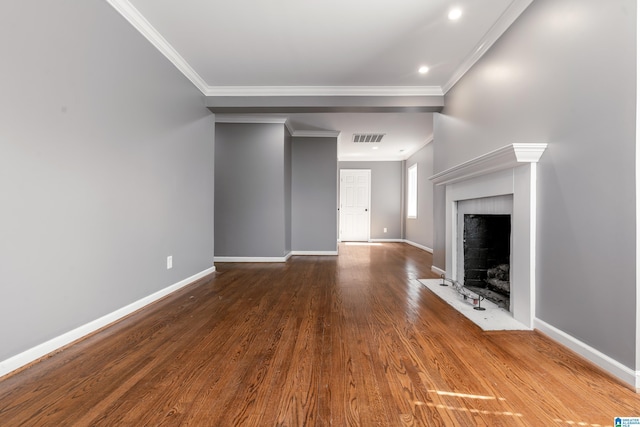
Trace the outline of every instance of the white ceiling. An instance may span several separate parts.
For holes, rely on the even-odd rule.
[[[234,0],[107,0],[153,43],[207,95],[259,95],[283,92],[302,95],[357,92],[372,95],[380,94],[429,95],[445,93],[512,23],[533,0],[317,0]],[[289,115],[295,130],[340,130],[339,155],[340,159],[404,159],[432,138],[432,115],[428,113],[307,113]],[[352,132],[378,132],[387,134],[376,151],[350,143]],[[446,15],[454,6],[462,9],[462,17],[456,21],[449,20]],[[422,64],[431,68],[427,74],[420,74],[417,70]]]
[[[341,131],[338,141],[338,152],[340,161],[382,160],[403,160],[431,141],[433,130],[431,113],[404,113],[323,113],[289,114],[289,122],[295,130],[320,130],[333,129]],[[380,143],[352,143],[352,137],[353,133],[380,133],[385,135]]]

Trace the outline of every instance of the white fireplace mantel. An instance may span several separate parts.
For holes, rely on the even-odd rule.
[[[432,176],[430,180],[437,185],[446,185],[446,275],[456,281],[458,233],[456,229],[457,201],[513,194],[512,235],[511,273],[512,314],[515,320],[532,329],[535,312],[536,198],[536,164],[548,145],[544,143],[514,143],[465,162]]]
[[[448,169],[432,176],[430,179],[436,185],[450,184],[486,174],[516,167],[524,163],[534,163],[538,161],[548,145],[545,143],[514,143],[506,146],[470,160]]]

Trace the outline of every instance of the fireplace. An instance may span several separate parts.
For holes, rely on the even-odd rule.
[[[536,196],[536,164],[546,147],[546,144],[512,144],[448,169],[431,177],[433,183],[444,186],[446,209],[445,215],[446,231],[445,236],[446,276],[463,284],[464,276],[464,215],[510,215],[509,294],[509,308],[513,318],[527,327],[532,328],[535,314]]]
[[[454,225],[457,238],[456,267],[455,276],[457,281],[476,293],[482,296],[508,311],[511,311],[511,262],[513,199],[513,194],[506,195],[459,200],[455,202],[455,208],[457,215]]]
[[[463,214],[463,277],[462,282],[465,287],[493,302],[506,310],[510,310],[510,252],[511,216],[506,214]]]

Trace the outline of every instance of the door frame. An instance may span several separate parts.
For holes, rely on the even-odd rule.
[[[371,176],[371,169],[361,169],[345,168],[343,169],[339,169],[339,180],[338,203],[339,208],[338,215],[338,242],[342,242],[341,236],[342,210],[343,176],[343,172],[366,172],[367,174],[368,185],[367,204],[367,224],[368,222],[367,231],[366,242],[371,242],[371,184],[372,183]]]

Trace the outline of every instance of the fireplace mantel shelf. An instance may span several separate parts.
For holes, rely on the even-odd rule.
[[[547,143],[514,143],[506,146],[470,160],[448,169],[432,176],[429,179],[437,185],[450,184],[494,172],[503,170],[513,168],[525,163],[537,163],[547,146]]]

